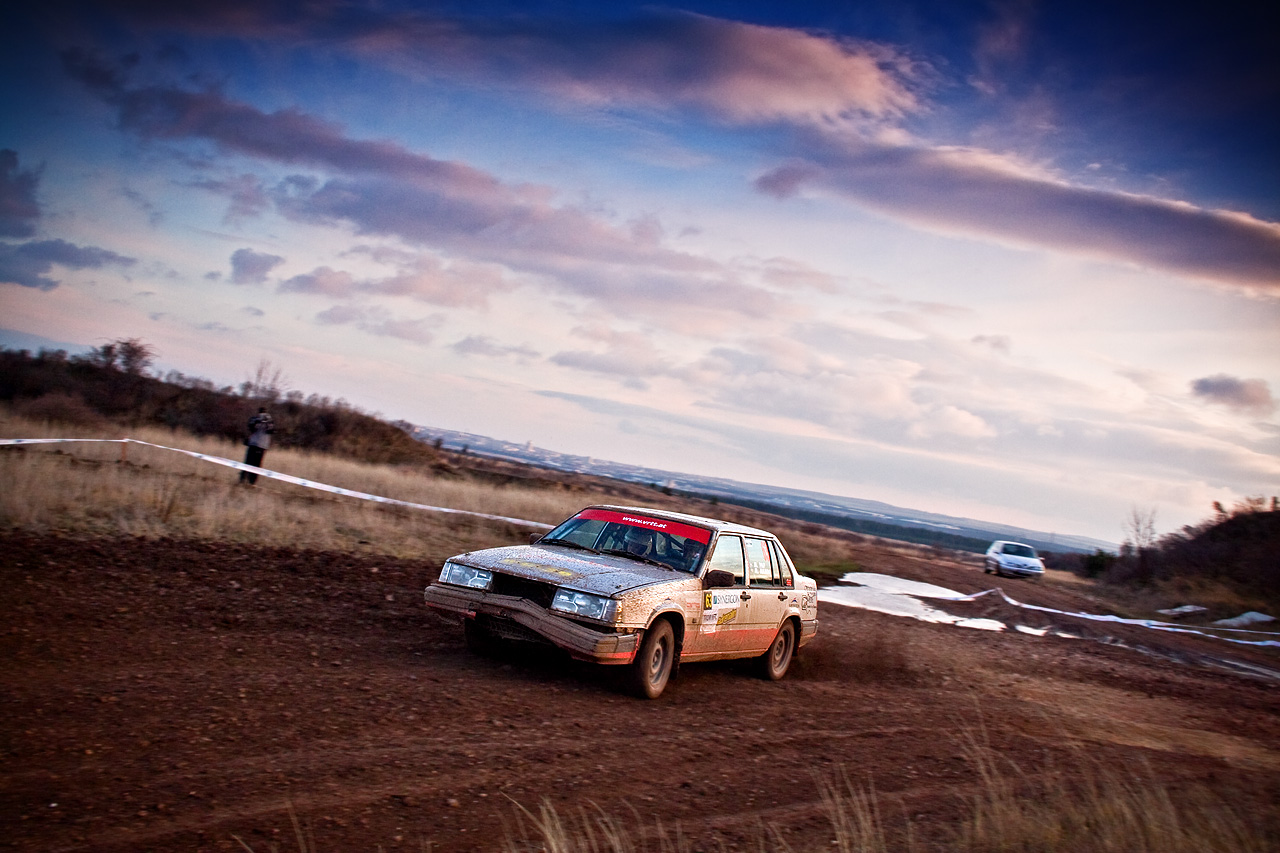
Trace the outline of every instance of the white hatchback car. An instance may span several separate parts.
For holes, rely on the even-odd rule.
[[[496,639],[550,643],[585,661],[628,666],[631,686],[641,697],[658,698],[682,662],[756,657],[763,676],[776,681],[786,674],[794,654],[817,634],[816,581],[799,574],[778,539],[766,531],[727,522],[660,510],[592,505],[529,544],[468,552],[447,560],[438,579],[424,590],[425,602],[435,609],[460,616],[469,647],[485,649]]]
[[[1045,571],[1044,563],[1032,546],[1010,541],[994,541],[986,552],[983,570],[987,573],[994,573],[998,576],[1011,576],[1041,578]]]

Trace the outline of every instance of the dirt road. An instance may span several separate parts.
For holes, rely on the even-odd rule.
[[[1041,768],[1135,767],[1173,787],[1200,782],[1264,819],[1280,795],[1280,686],[1092,641],[973,631],[835,607],[823,609],[820,635],[781,684],[760,681],[739,664],[688,665],[661,701],[643,702],[622,694],[602,670],[544,652],[483,660],[465,652],[460,631],[423,608],[420,590],[439,570],[430,563],[224,544],[65,539],[14,534],[0,538],[0,593],[5,621],[0,660],[0,846],[45,851],[298,850],[290,808],[321,850],[498,850],[523,806],[534,811],[546,800],[568,817],[593,804],[643,835],[660,822],[695,850],[740,849],[767,828],[799,850],[829,848],[831,833],[817,787],[840,772],[873,783],[890,826],[910,820],[918,839],[942,847],[965,809],[976,779],[964,743],[982,738],[1032,776]],[[972,592],[991,581],[966,566],[916,569],[917,578]],[[1069,592],[1023,584],[1015,588],[1024,600],[1081,605]],[[1165,647],[1200,653],[1209,642],[1163,637]],[[1279,656],[1258,651],[1253,659],[1280,668]]]

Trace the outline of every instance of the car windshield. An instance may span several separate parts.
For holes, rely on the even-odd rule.
[[[642,514],[590,507],[564,522],[542,538],[541,544],[574,547],[619,555],[645,562],[663,565],[678,571],[693,573],[697,571],[711,537],[711,531],[705,528]]]
[[[1036,558],[1036,552],[1030,547],[1025,545],[1012,543],[1006,543],[1003,548],[1003,553],[1010,555],[1031,558]]]

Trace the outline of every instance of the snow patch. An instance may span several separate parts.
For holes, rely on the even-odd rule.
[[[874,573],[849,573],[842,578],[842,582],[862,584],[858,586],[834,586],[818,590],[819,602],[860,608],[937,624],[949,624],[981,630],[1004,631],[1007,626],[1002,622],[992,619],[960,617],[935,608],[919,600],[916,596],[950,600],[970,600],[970,597],[942,587]]]
[[[1215,621],[1213,625],[1228,627],[1242,627],[1248,625],[1266,623],[1275,621],[1275,617],[1255,611],[1250,611],[1236,617]]]

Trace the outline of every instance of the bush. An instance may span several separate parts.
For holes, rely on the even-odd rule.
[[[17,413],[33,419],[86,427],[112,421],[127,426],[155,425],[238,442],[247,435],[247,419],[261,405],[271,404],[268,399],[238,394],[229,387],[219,389],[207,380],[188,377],[172,371],[163,379],[143,372],[153,353],[149,346],[133,338],[98,348],[84,357],[69,357],[62,351],[43,351],[33,357],[28,351],[0,350],[0,401],[12,402]],[[273,445],[327,452],[370,463],[432,464],[439,456],[432,447],[416,440],[403,428],[363,412],[343,401],[294,393],[271,408],[276,424]]]
[[[14,407],[15,414],[36,421],[88,428],[97,428],[103,425],[104,419],[81,398],[59,391],[54,391],[33,399],[23,400]]]

